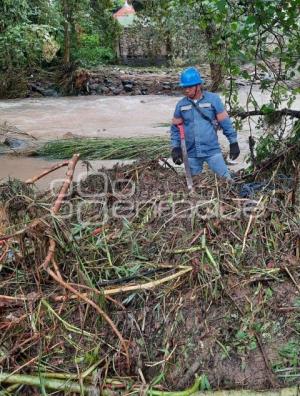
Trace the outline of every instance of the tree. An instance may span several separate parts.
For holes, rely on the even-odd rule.
[[[257,150],[261,160],[261,154],[266,148],[275,150],[281,147],[281,142],[286,136],[291,135],[290,141],[299,140],[299,129],[295,128],[293,122],[287,122],[287,118],[294,115],[290,112],[279,110],[285,100],[289,108],[300,89],[291,87],[288,82],[300,69],[299,61],[300,43],[299,0],[225,0],[160,0],[154,1],[134,0],[133,4],[139,12],[142,18],[150,20],[161,40],[167,38],[173,44],[171,49],[173,56],[178,45],[187,50],[188,45],[177,38],[188,37],[188,42],[193,42],[193,49],[198,48],[199,53],[203,48],[203,37],[206,45],[206,60],[210,66],[212,83],[211,90],[220,89],[224,77],[229,81],[229,86],[223,87],[227,104],[233,114],[241,114],[246,117],[254,113],[260,116],[257,121],[257,128],[262,128],[267,132],[260,140]],[[237,83],[240,78],[246,79],[250,86],[245,109],[240,108]],[[270,93],[270,102],[259,106],[252,92],[253,83],[258,85],[261,91]],[[189,64],[196,63],[191,54],[182,52],[183,58],[188,60]],[[241,127],[240,118],[236,118],[236,127]],[[250,135],[250,140],[253,154],[253,139]],[[192,35],[196,31],[196,40]]]
[[[205,45],[208,60],[210,64],[214,90],[219,87],[223,76],[233,79],[242,75],[246,78],[251,79],[242,68],[243,64],[247,62],[253,65],[256,71],[260,70],[271,74],[277,82],[294,72],[299,56],[299,0],[254,0],[250,2],[245,0],[159,0],[155,1],[133,0],[133,5],[139,12],[141,18],[148,18],[156,28],[161,39],[167,38],[172,44],[171,52],[175,52],[176,46],[188,47],[185,43],[179,41],[178,37],[186,37],[193,42],[193,46],[197,48],[197,41],[193,39],[193,31],[198,33],[198,51],[203,50],[203,37],[205,37]],[[272,93],[272,100],[276,101],[279,87],[277,83]],[[274,70],[273,59],[278,63],[278,69]],[[264,81],[262,87],[268,83]],[[187,57],[188,62],[192,60]]]
[[[58,46],[54,39],[54,33],[57,27],[48,25],[46,19],[41,19],[41,13],[38,15],[34,6],[35,2],[29,5],[28,0],[20,0],[16,1],[4,0],[0,4],[0,51],[1,55],[0,60],[0,68],[4,70],[10,70],[17,67],[24,67],[39,64],[44,60],[51,60],[56,53]],[[48,0],[35,0],[47,10],[50,6]],[[52,45],[52,58],[50,55],[50,48]]]
[[[78,50],[81,45],[80,34],[95,35],[99,38],[86,41],[94,44],[96,55],[112,58],[116,40],[119,30],[117,23],[112,16],[113,1],[109,0],[84,0],[80,1],[72,0],[23,0],[3,0],[0,4],[0,54],[0,68],[5,70],[20,67],[25,68],[40,65],[45,61],[51,61],[50,53],[54,56],[60,44],[63,49],[63,55],[62,60],[64,64],[68,64],[73,60],[78,58]],[[102,46],[102,53],[98,48]]]

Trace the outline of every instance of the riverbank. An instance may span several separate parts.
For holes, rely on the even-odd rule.
[[[0,78],[0,99],[13,98],[28,98],[55,97],[80,95],[87,96],[91,95],[114,96],[124,95],[129,96],[165,95],[172,96],[181,95],[181,90],[178,85],[179,75],[183,68],[150,67],[136,68],[117,65],[113,66],[101,66],[92,69],[74,68],[69,70],[65,70],[57,68],[52,68],[45,70],[16,71],[16,75],[8,74],[3,74]],[[259,85],[262,80],[268,84],[274,80],[274,76],[269,75],[264,71],[254,71],[252,66],[244,65],[243,70],[251,75],[251,84]],[[210,89],[211,84],[210,69],[208,64],[198,65],[205,83],[204,84],[207,89]],[[240,76],[234,80],[240,88],[250,85],[250,81]],[[299,78],[292,81],[285,81],[284,83],[292,87],[299,86]],[[225,80],[225,86],[229,84],[231,80]]]

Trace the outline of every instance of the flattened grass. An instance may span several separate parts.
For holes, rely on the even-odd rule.
[[[51,141],[47,143],[37,151],[37,155],[40,156],[51,159],[66,159],[71,157],[75,153],[79,153],[82,159],[91,160],[95,159],[99,160],[120,159],[128,159],[153,158],[160,155],[164,156],[168,156],[170,152],[170,146],[168,138],[156,137],[152,137],[150,138],[80,138],[59,140]]]

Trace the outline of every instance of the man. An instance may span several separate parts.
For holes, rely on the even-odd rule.
[[[230,144],[230,159],[235,160],[240,154],[239,146],[237,142],[237,134],[220,98],[217,94],[203,90],[202,85],[204,82],[198,70],[192,66],[183,71],[180,78],[180,86],[184,88],[186,96],[177,103],[172,122],[171,131],[172,158],[175,164],[179,165],[183,163],[178,124],[183,123],[185,131],[185,137],[188,155],[188,160],[192,175],[196,175],[202,172],[204,162],[207,162],[209,168],[219,176],[231,179],[230,173],[225,163],[218,140],[216,128],[218,123],[222,129]]]

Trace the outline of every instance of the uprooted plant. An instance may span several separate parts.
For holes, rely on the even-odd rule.
[[[1,255],[1,308],[0,327],[2,331],[0,363],[3,369],[1,381],[4,390],[13,394],[26,394],[29,386],[39,386],[43,394],[48,389],[86,393],[117,394],[126,390],[139,395],[143,391],[156,396],[178,388],[187,389],[182,395],[188,395],[200,388],[219,387],[223,384],[233,388],[273,387],[287,383],[298,383],[299,377],[290,368],[293,363],[286,353],[285,345],[299,345],[298,313],[300,239],[299,234],[299,203],[296,179],[299,171],[296,163],[291,162],[289,172],[284,179],[278,172],[295,152],[291,150],[288,156],[282,156],[254,175],[260,181],[268,175],[263,188],[248,199],[239,196],[244,175],[240,175],[233,185],[206,174],[195,179],[195,194],[187,194],[183,176],[163,161],[145,161],[91,173],[83,180],[71,182],[77,157],[58,166],[69,165],[66,179],[60,191],[37,192],[30,186],[39,176],[24,183],[11,181],[0,186],[2,216]],[[195,374],[203,376],[195,382]]]

